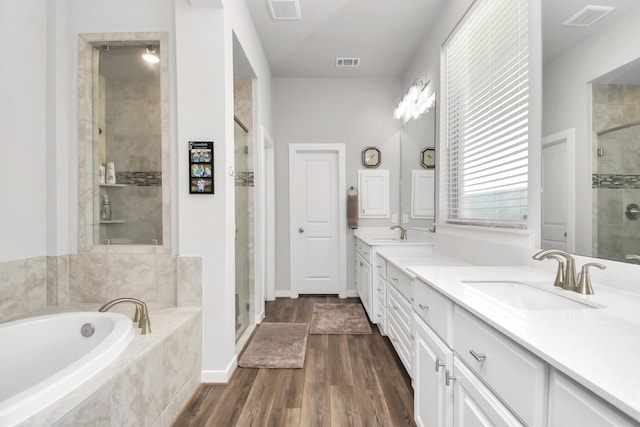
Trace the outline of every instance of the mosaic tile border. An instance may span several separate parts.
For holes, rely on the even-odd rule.
[[[162,182],[161,172],[122,172],[118,171],[117,174],[117,184],[125,184],[143,186],[161,186]]]
[[[640,189],[640,175],[607,174],[592,174],[592,189]]]

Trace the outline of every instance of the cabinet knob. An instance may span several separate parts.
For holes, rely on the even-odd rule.
[[[457,379],[457,377],[452,376],[449,371],[450,370],[446,370],[445,373],[445,385],[448,386],[449,386],[451,381],[453,381]]]
[[[392,279],[394,282],[398,282],[398,278],[392,277]]]
[[[304,233],[304,228],[300,227],[298,230],[299,233]]]
[[[377,288],[376,287],[377,291],[382,291],[382,288]]]
[[[441,362],[440,363],[439,357],[436,357],[435,362],[435,371],[438,372],[440,367],[446,367],[446,364]]]
[[[418,304],[418,306],[420,309],[424,311],[425,310],[429,309],[429,306],[421,304]]]
[[[474,357],[475,360],[479,362],[483,362],[486,358],[487,357],[486,354],[478,353],[472,349],[468,352]]]
[[[392,307],[394,310],[398,310],[398,307],[394,305],[392,305]]]

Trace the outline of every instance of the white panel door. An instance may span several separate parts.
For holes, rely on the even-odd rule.
[[[290,240],[291,284],[293,297],[299,294],[338,294],[340,281],[339,219],[340,215],[339,190],[339,157],[337,152],[309,151],[297,151],[293,145],[290,154]]]
[[[574,207],[574,198],[573,184],[574,180],[573,133],[566,131],[544,138],[542,150],[542,236],[541,243],[543,249],[560,249],[573,252],[575,237],[573,229]]]

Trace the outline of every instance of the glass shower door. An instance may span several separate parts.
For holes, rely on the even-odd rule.
[[[250,259],[250,242],[251,238],[250,227],[252,223],[250,216],[250,198],[253,187],[249,178],[253,173],[249,171],[250,165],[248,151],[248,133],[246,129],[237,119],[234,123],[235,151],[235,216],[236,228],[235,251],[235,270],[236,284],[235,303],[236,323],[235,327],[236,333],[236,341],[240,338],[249,325],[251,304],[250,296],[251,292]]]

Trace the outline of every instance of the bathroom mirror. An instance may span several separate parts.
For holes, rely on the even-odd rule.
[[[640,120],[640,59],[627,54],[630,50],[619,46],[623,55],[599,55],[605,45],[611,43],[609,32],[615,27],[619,32],[635,24],[623,19],[627,13],[636,13],[640,6],[636,1],[622,0],[608,0],[606,5],[615,7],[611,15],[587,28],[563,27],[561,23],[589,4],[586,0],[573,0],[565,2],[543,0],[543,75],[545,86],[543,136],[577,126],[575,143],[577,179],[576,194],[576,239],[581,238],[579,228],[591,224],[591,239],[586,238],[576,244],[575,252],[584,255],[626,262],[625,255],[640,254],[640,223],[624,214],[626,207],[640,201],[640,188],[636,183],[640,158],[640,126],[625,126]],[[580,46],[583,42],[597,47],[596,51],[580,52]],[[591,193],[592,209],[586,209],[585,200]],[[630,57],[623,66],[618,59]],[[637,34],[636,30],[628,29],[629,33]],[[591,174],[591,180],[586,180],[587,173]]]
[[[152,252],[168,252],[170,242],[168,161],[169,155],[168,122],[167,35],[163,33],[105,33],[79,35],[78,92],[79,132],[79,247],[87,251],[95,251],[106,245],[111,250],[132,245],[145,248]]]
[[[436,107],[433,107],[415,119],[411,119],[402,126],[400,134],[400,220],[403,226],[423,229],[432,228],[434,221],[435,199],[435,169],[428,169],[422,166],[421,162],[422,152],[426,147],[435,147],[436,117]]]

